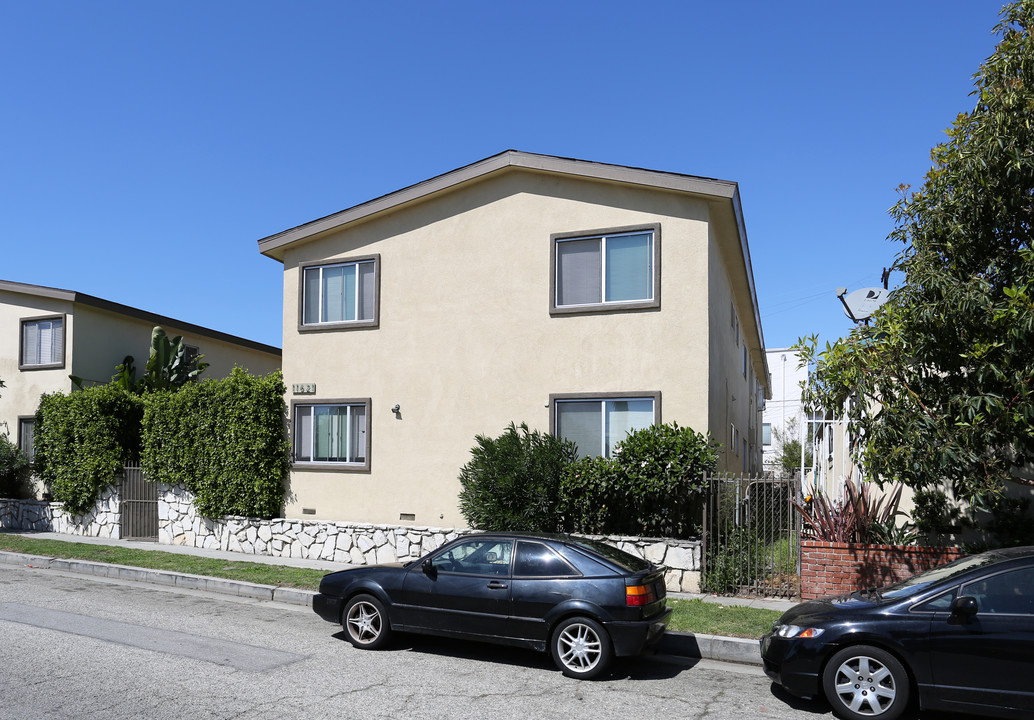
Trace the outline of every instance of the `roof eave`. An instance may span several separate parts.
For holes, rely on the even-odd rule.
[[[738,195],[735,182],[560,157],[509,150],[504,152],[327,216],[258,240],[260,253],[278,260],[283,260],[283,249],[292,244],[413,202],[417,202],[467,183],[482,179],[492,174],[511,169],[518,169],[574,176],[595,180],[638,185],[718,199],[733,199]]]

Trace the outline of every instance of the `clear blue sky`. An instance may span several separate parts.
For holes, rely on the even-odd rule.
[[[67,2],[0,0],[0,143],[0,279],[76,290],[277,346],[281,345],[282,265],[258,254],[259,239],[511,148],[739,182],[766,343],[776,349],[812,332],[833,340],[850,329],[834,289],[875,286],[899,248],[887,241],[898,184],[920,185],[933,147],[958,113],[972,109],[973,74],[995,46],[992,31],[1004,0],[871,0],[861,3],[684,0],[680,2],[359,2],[216,0]]]

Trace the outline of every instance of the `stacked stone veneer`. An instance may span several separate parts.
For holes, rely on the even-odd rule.
[[[119,493],[116,488],[106,488],[102,492],[94,508],[85,515],[73,515],[64,510],[60,503],[30,500],[13,500],[0,498],[0,529],[18,529],[30,531],[53,532],[72,535],[111,538],[119,538],[121,517]]]
[[[159,486],[159,544],[186,546],[276,557],[327,561],[349,565],[363,565],[414,560],[457,537],[475,531],[432,527],[381,525],[278,518],[267,520],[233,516],[215,519],[199,517],[195,512],[192,493],[183,486]],[[6,529],[55,532],[94,537],[119,538],[121,519],[117,489],[109,489],[103,494],[94,511],[85,516],[70,516],[59,503],[0,499],[0,528]],[[650,539],[606,536],[598,539],[666,568],[666,587],[672,592],[698,592],[701,563],[700,541],[694,540]]]
[[[805,600],[844,594],[863,589],[884,586],[965,556],[959,548],[942,548],[907,546],[868,545],[804,541],[801,550],[801,598]]]

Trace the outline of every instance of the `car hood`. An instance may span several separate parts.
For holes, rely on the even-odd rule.
[[[853,593],[849,595],[842,595],[803,602],[787,610],[779,619],[779,624],[799,624],[802,619],[821,619],[828,616],[842,616],[845,612],[863,612],[875,607],[880,603],[861,593]]]

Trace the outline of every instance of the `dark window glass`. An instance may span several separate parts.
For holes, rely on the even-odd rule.
[[[978,605],[978,613],[1034,615],[1034,568],[1025,568],[991,576],[965,585],[962,590],[963,595],[974,597]]]
[[[577,574],[573,567],[551,549],[538,543],[520,541],[518,544],[514,575],[528,577],[546,577],[569,576]]]

